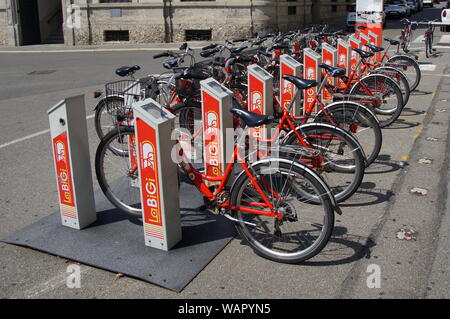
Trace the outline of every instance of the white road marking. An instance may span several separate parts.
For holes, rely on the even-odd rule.
[[[450,35],[442,35],[438,43],[442,43],[443,44],[445,43],[450,44]]]
[[[26,140],[42,135],[50,132],[50,130],[48,129],[46,130],[40,131],[29,135],[12,141],[5,143],[0,145],[0,149],[1,149],[8,146],[13,145]],[[86,119],[90,119],[96,116],[94,115],[96,114],[92,114],[88,116],[87,115]]]
[[[435,71],[436,67],[436,65],[432,64],[423,64],[419,65],[420,70],[425,71]]]
[[[420,35],[420,36],[413,40],[412,43],[420,43],[424,41],[424,35]]]
[[[35,286],[28,290],[23,293],[24,294],[24,298],[32,298],[37,297],[42,294],[44,293],[55,289],[66,284],[68,273],[64,272],[59,274],[44,282]],[[81,268],[80,274],[81,274],[85,273],[91,269],[87,267],[81,266],[82,270]]]

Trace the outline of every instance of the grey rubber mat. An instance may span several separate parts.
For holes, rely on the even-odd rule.
[[[25,228],[2,240],[7,243],[28,247],[79,262],[88,265],[133,277],[179,292],[221,251],[234,236],[235,232],[233,224],[224,217],[215,215],[202,209],[203,201],[201,196],[194,186],[186,183],[181,183],[180,194],[180,200],[182,228],[182,241],[171,250],[167,252],[144,246],[144,237],[141,220],[131,218],[112,207],[102,193],[96,193],[97,221],[86,229],[79,231],[61,225],[59,211]]]

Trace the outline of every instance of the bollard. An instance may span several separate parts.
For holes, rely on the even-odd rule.
[[[337,66],[337,49],[331,46],[326,43],[322,43],[322,62],[325,64],[335,67]],[[322,90],[322,94],[321,98],[324,103],[333,101],[333,95],[324,87]],[[327,82],[329,83],[326,83],[333,86],[337,85],[337,79],[333,77],[329,76]],[[325,70],[322,70],[322,76],[325,76],[326,72]]]
[[[349,71],[350,67],[350,59],[351,55],[350,50],[351,50],[350,45],[347,41],[340,39],[338,39],[337,53],[338,55],[338,61],[337,63],[338,67],[347,69],[346,70],[346,76],[348,77],[350,73]],[[346,87],[346,82],[339,78],[338,81],[338,87],[342,89]]]
[[[351,52],[350,67],[352,71],[355,71],[357,65],[359,61],[359,54],[352,49],[356,48],[361,49],[361,42],[356,36],[352,35],[351,35],[348,40],[351,48]]]
[[[280,103],[283,108],[287,109],[290,103],[294,96],[295,90],[295,86],[290,82],[283,79],[283,75],[289,75],[298,76],[298,77],[302,76],[302,64],[300,63],[290,56],[286,54],[280,56]],[[296,101],[295,100],[292,111],[295,116],[301,116],[301,95],[299,94]]]
[[[85,107],[83,95],[73,97],[67,98],[48,110],[50,126],[50,130],[58,190],[60,210],[62,225],[80,230],[85,227],[96,221],[96,213],[91,171]]]
[[[141,202],[145,244],[147,246],[167,251],[181,240],[181,229],[179,204],[178,169],[176,164],[171,157],[171,152],[175,145],[175,141],[170,138],[174,128],[175,116],[170,112],[163,108],[155,101],[150,98],[133,104],[135,122],[137,157],[141,195]]]
[[[200,82],[201,86],[202,100],[203,143],[204,155],[205,174],[212,176],[222,176],[225,170],[227,161],[227,149],[226,128],[233,128],[233,118],[230,109],[232,106],[232,101],[233,93],[213,78],[209,78]],[[220,183],[207,181],[208,186]]]
[[[249,111],[259,114],[273,115],[273,76],[255,63],[247,67],[248,71],[248,107]],[[250,129],[250,134],[257,139],[266,139],[270,137],[270,131],[271,125],[263,125],[259,127]]]

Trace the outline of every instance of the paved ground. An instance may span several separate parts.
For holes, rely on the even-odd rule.
[[[448,64],[450,49],[440,42],[437,55],[426,61],[420,39],[412,47],[423,63],[423,79],[397,123],[383,132],[384,143],[378,160],[368,170],[360,191],[342,206],[345,215],[337,217],[333,238],[322,253],[304,265],[282,265],[265,260],[255,255],[250,248],[235,238],[180,294],[127,277],[117,278],[116,274],[82,265],[81,289],[66,288],[67,266],[72,262],[32,250],[0,243],[0,297],[7,298],[358,298],[450,298],[449,251],[448,179],[450,138],[449,131],[450,71]],[[91,50],[70,52],[64,47],[50,47],[55,52],[47,52],[48,47],[27,47],[19,54],[16,48],[0,48],[0,113],[3,117],[0,138],[0,239],[56,211],[57,203],[46,110],[64,97],[85,92],[87,113],[92,115],[93,101],[89,93],[114,77],[113,71],[116,66],[138,64],[148,73],[161,71],[160,65],[151,59],[152,51],[143,50],[145,46],[135,46],[123,51]],[[416,240],[408,241],[396,239],[398,230],[404,228],[416,231]],[[380,270],[381,288],[369,288],[367,282],[374,270]],[[393,37],[399,34],[398,21],[389,21],[385,35]],[[97,143],[92,120],[88,120],[92,156]],[[440,9],[426,9],[421,15],[433,19],[439,16]],[[414,186],[428,190],[426,197],[415,195],[410,191]],[[431,164],[419,164],[419,159],[432,158]],[[49,74],[29,75],[32,71],[48,71]],[[423,34],[423,30],[416,30],[416,36]],[[441,35],[436,31],[437,42]]]

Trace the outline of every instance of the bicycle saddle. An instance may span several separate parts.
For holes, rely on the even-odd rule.
[[[238,48],[231,48],[230,51],[232,54],[236,54],[241,53],[245,48],[246,50],[247,46],[242,46]]]
[[[168,60],[163,63],[163,67],[167,69],[171,69],[177,66],[178,66],[178,62],[177,59],[171,59],[173,60]]]
[[[379,47],[372,44],[367,43],[366,46],[374,52],[379,52],[384,51],[384,48],[383,47]]]
[[[140,66],[136,65],[132,66],[124,66],[117,69],[116,69],[115,73],[120,76],[123,77],[127,76],[131,74],[132,74],[141,69]]]
[[[272,115],[266,115],[254,113],[247,110],[242,109],[238,108],[231,108],[230,111],[244,121],[245,125],[249,127],[257,127],[265,124],[269,124],[273,122],[274,118]]]
[[[400,42],[397,40],[392,39],[388,38],[384,38],[384,40],[388,42],[392,45],[398,45]]]
[[[374,56],[374,53],[362,50],[357,48],[353,48],[354,51],[358,53],[361,57],[362,58],[366,58]]]
[[[346,69],[345,68],[333,67],[329,65],[325,64],[320,64],[319,66],[327,71],[327,73],[333,77],[339,77],[345,75],[346,71]]]
[[[318,85],[318,83],[317,81],[304,79],[294,76],[288,75],[283,75],[283,79],[284,79],[292,83],[300,90],[305,90],[309,88],[314,87]]]

